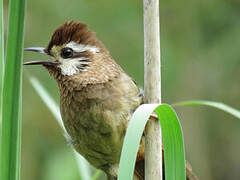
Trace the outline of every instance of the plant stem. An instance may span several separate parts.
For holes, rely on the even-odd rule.
[[[160,60],[160,43],[159,20],[159,0],[143,0],[144,16],[144,99],[144,103],[161,103],[161,83]],[[145,150],[145,179],[158,180],[162,180],[162,148],[161,129],[160,125],[158,121],[153,119],[150,119],[146,127]]]
[[[21,129],[21,112],[22,98],[21,94],[22,84],[22,62],[24,26],[25,6],[25,0],[10,0],[9,20],[7,44],[6,63],[4,79],[3,100],[2,124],[1,149],[0,179],[5,180],[20,180],[20,157],[21,149],[20,151]]]

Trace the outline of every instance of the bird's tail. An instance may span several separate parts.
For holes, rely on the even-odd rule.
[[[136,176],[134,176],[136,180],[144,180],[145,172],[145,163],[144,159],[142,160],[141,160],[137,162],[136,162],[134,174]]]

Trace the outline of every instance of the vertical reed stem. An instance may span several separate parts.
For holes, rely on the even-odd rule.
[[[0,180],[20,180],[20,155],[21,151],[20,147],[21,137],[21,115],[22,97],[21,93],[22,85],[22,62],[24,27],[25,5],[25,0],[10,0],[9,14],[8,33],[7,44],[6,59],[4,75],[3,102],[2,123],[1,150],[0,175]]]
[[[144,99],[144,103],[161,103],[161,83],[160,60],[160,42],[159,19],[159,0],[143,0],[144,16]],[[150,119],[146,127],[146,133],[145,156],[145,180],[162,180],[162,149],[161,128],[159,122],[153,119]]]

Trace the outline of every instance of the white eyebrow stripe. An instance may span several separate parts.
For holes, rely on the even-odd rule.
[[[66,47],[72,48],[75,52],[82,52],[89,51],[93,53],[99,53],[99,49],[97,47],[88,45],[80,44],[79,44],[75,42],[72,41],[70,42],[67,44],[66,43]]]

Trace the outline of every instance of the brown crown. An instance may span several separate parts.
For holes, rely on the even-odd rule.
[[[88,29],[87,24],[77,21],[67,21],[57,29],[55,31],[52,36],[50,41],[46,49],[46,53],[50,53],[51,48],[55,45],[62,45],[71,41],[78,43],[89,45],[102,46],[102,43],[96,38],[95,33],[92,32]]]

